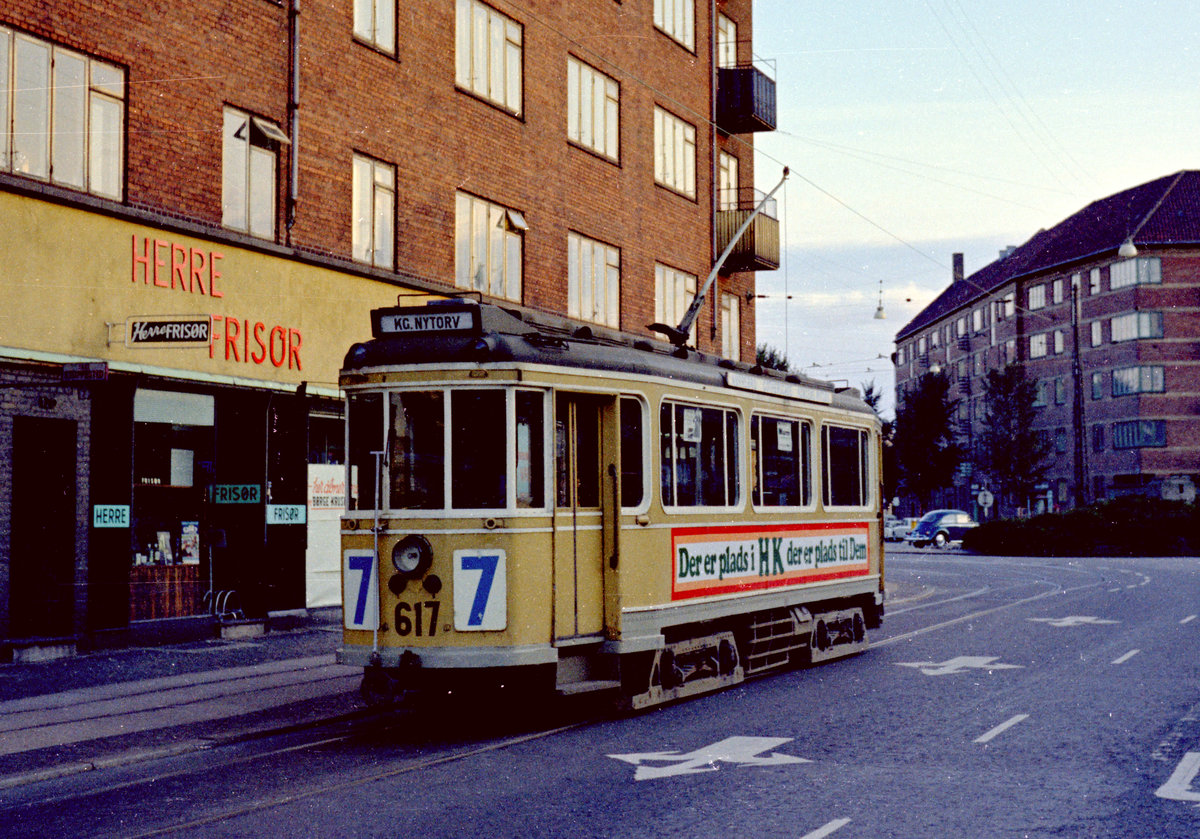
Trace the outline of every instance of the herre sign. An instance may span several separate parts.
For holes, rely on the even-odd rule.
[[[129,318],[127,322],[126,345],[130,347],[147,346],[209,346],[211,338],[211,317],[205,316],[150,316]]]

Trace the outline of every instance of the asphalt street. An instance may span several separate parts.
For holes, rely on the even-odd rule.
[[[282,836],[305,832],[360,836],[607,836],[982,837],[1195,837],[1200,831],[1200,559],[990,559],[949,552],[890,550],[888,616],[864,655],[750,681],[733,689],[631,716],[598,713],[596,709],[499,708],[480,702],[297,731],[92,775],[23,786],[0,794],[0,812],[11,835],[109,835]]]

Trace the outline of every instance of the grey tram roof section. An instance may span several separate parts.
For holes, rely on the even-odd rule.
[[[497,305],[459,297],[431,301],[424,306],[405,306],[372,310],[372,340],[352,345],[344,360],[342,375],[352,374],[366,369],[397,365],[475,362],[539,364],[649,376],[718,387],[728,387],[729,373],[747,375],[764,384],[762,391],[788,398],[789,384],[800,392],[820,393],[822,398],[807,400],[845,411],[874,414],[856,389],[835,387],[834,383],[720,358],[688,348],[677,349],[660,341],[637,337],[601,327],[592,327],[542,312]],[[411,333],[387,331],[380,326],[382,319],[398,315],[425,316],[441,314],[467,313],[474,317],[469,328],[450,330],[428,329]]]
[[[1145,183],[1093,202],[1050,229],[1044,229],[1011,252],[964,279],[953,283],[895,334],[897,342],[982,299],[1007,283],[1055,270],[1069,271],[1075,266],[1115,253],[1122,243],[1131,237],[1135,246],[1148,248],[1200,244],[1200,171],[1184,170]]]

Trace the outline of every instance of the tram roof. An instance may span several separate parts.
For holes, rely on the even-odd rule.
[[[399,306],[372,310],[372,340],[352,345],[345,358],[342,374],[398,365],[433,365],[451,363],[525,363],[642,375],[736,389],[835,406],[842,409],[872,412],[856,390],[800,375],[737,362],[599,327],[589,326],[544,313],[478,302],[470,298],[435,299],[420,306]]]

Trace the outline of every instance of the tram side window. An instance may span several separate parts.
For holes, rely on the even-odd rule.
[[[502,390],[458,390],[451,393],[451,483],[452,507],[459,509],[492,509],[506,507],[506,424],[505,395]]]
[[[347,413],[348,455],[347,460],[349,472],[348,483],[349,489],[348,510],[369,510],[375,508],[377,495],[376,482],[376,459],[373,452],[383,451],[384,424],[382,395],[378,393],[358,393],[349,395]]]
[[[867,434],[863,430],[834,426],[824,426],[822,430],[822,444],[824,459],[823,501],[826,507],[858,507],[866,505],[868,496],[868,457]]]
[[[737,502],[738,484],[737,416],[735,412],[721,409],[663,403],[660,414],[662,429],[662,497],[665,506],[730,506]]]
[[[390,397],[390,422],[388,432],[389,497],[387,506],[391,509],[441,509],[444,505],[444,400],[441,391],[427,392],[393,392]]]
[[[641,505],[644,497],[644,461],[643,416],[641,403],[637,399],[626,397],[620,400],[621,456],[621,506],[626,507],[636,507]]]
[[[797,421],[755,416],[752,420],[752,437],[755,448],[756,464],[755,504],[761,506],[808,506],[812,501],[810,455],[811,445],[811,425]]]
[[[516,501],[519,508],[541,508],[545,506],[544,483],[544,422],[543,393],[519,390],[516,395]]]

